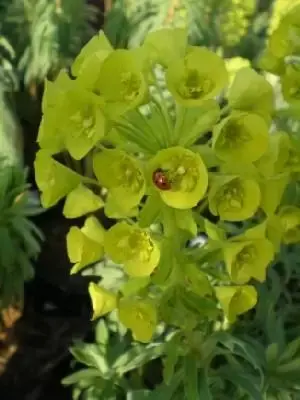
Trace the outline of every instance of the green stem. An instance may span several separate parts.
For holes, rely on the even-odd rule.
[[[181,136],[183,123],[184,123],[185,110],[182,106],[176,105],[176,117],[174,130],[173,135],[174,139],[173,144],[176,145],[180,143]]]
[[[221,115],[222,117],[228,115],[231,111],[231,107],[227,104],[226,106],[221,109]]]
[[[85,183],[93,185],[100,187],[101,187],[100,183],[95,179],[84,176],[82,176],[81,179],[83,183]]]

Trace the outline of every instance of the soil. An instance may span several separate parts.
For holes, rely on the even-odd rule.
[[[60,386],[61,379],[70,373],[70,364],[71,358],[68,349],[75,339],[85,339],[89,334],[91,330],[90,318],[91,314],[91,307],[87,289],[88,279],[78,276],[71,278],[69,274],[70,266],[66,255],[65,242],[65,236],[71,224],[62,217],[60,205],[50,211],[38,217],[35,221],[44,233],[46,238],[38,261],[36,265],[36,275],[34,280],[25,285],[25,298],[23,315],[15,324],[10,333],[8,342],[17,347],[16,351],[5,367],[4,373],[0,376],[0,396],[6,400],[46,400],[50,399],[65,400],[71,399],[71,389]]]

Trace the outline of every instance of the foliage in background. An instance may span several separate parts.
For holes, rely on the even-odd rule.
[[[0,307],[3,308],[13,304],[22,306],[23,298],[23,289],[24,283],[33,277],[34,272],[33,263],[40,251],[40,242],[42,238],[41,232],[37,228],[28,218],[40,211],[30,198],[29,188],[26,182],[26,176],[21,166],[12,166],[1,160],[0,177],[0,241],[1,245],[0,258]]]
[[[27,86],[34,83],[41,83],[49,74],[54,75],[57,70],[66,65],[68,65],[83,44],[92,36],[93,32],[91,25],[96,15],[94,7],[87,5],[86,1],[82,0],[71,1],[30,0],[22,1],[14,0],[0,4],[0,18],[1,24],[0,31],[3,36],[9,43],[14,52],[13,67],[18,78]]]
[[[226,332],[217,332],[206,340],[200,334],[194,338],[194,352],[197,356],[199,372],[194,378],[199,391],[191,398],[228,400],[233,398],[239,400],[246,399],[277,400],[286,399],[293,400],[298,398],[300,389],[298,380],[300,360],[300,327],[298,321],[300,303],[297,288],[299,284],[299,246],[281,252],[268,275],[268,281],[258,286],[259,298],[255,311],[238,320],[234,326]],[[71,350],[76,362],[73,366],[77,371],[63,380],[63,385],[73,385],[73,398],[77,400],[82,396],[87,400],[94,399],[102,395],[104,399],[150,400],[163,399],[184,399],[184,376],[191,373],[189,369],[193,362],[184,358],[185,346],[182,340],[176,335],[161,336],[159,340],[148,345],[130,344],[129,338],[110,321],[111,316],[106,325],[103,319],[95,327],[96,339],[94,343],[76,343]],[[165,378],[172,367],[177,373],[174,380],[162,383],[162,377],[154,371],[161,370],[161,363],[153,364],[152,360],[161,358],[166,368]],[[168,347],[174,357],[173,361],[165,357]],[[149,391],[149,385],[161,383],[154,391]],[[119,365],[122,369],[121,375],[117,369]],[[124,372],[130,371],[124,380]]]
[[[156,30],[162,27],[188,27],[190,42],[194,44],[207,46],[221,51],[226,57],[238,55],[252,59],[256,57],[263,45],[264,34],[267,27],[271,1],[268,1],[266,6],[261,8],[258,0],[147,0],[139,2],[128,0],[114,0],[112,9],[108,14],[105,22],[104,31],[114,47],[134,47],[141,44],[148,32]]]
[[[273,32],[277,27],[281,19],[284,15],[286,13],[292,8],[297,5],[300,4],[299,0],[275,0],[272,5],[272,12],[268,28],[268,33],[269,35],[273,33]]]
[[[23,91],[28,91],[35,100],[38,93],[38,88],[47,76],[55,76],[58,70],[64,66],[69,65],[82,46],[91,37],[94,32],[92,25],[97,15],[95,7],[88,5],[85,0],[69,0],[65,1],[55,0],[14,0],[10,1],[0,0],[0,98],[2,114],[0,122],[0,154],[12,162],[22,162],[23,140],[23,134],[16,111],[16,102],[23,115],[28,119],[36,118],[35,108]],[[34,125],[36,121],[29,121]]]

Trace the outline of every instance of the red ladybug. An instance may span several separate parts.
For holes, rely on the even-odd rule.
[[[153,182],[157,188],[158,187],[161,190],[170,190],[171,188],[171,184],[167,177],[162,169],[158,169],[153,172],[152,177]]]

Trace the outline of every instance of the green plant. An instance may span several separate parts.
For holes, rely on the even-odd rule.
[[[23,80],[26,86],[36,83],[40,83],[50,74],[55,74],[57,70],[70,63],[83,44],[92,36],[93,30],[89,24],[93,21],[96,15],[94,7],[88,6],[84,0],[68,1],[29,0],[25,1],[18,1],[4,2],[0,10],[1,31],[3,36],[8,40],[14,52],[14,60],[13,65],[17,72],[19,78]]]
[[[164,348],[164,382],[152,392],[146,391],[137,393],[138,399],[215,398],[269,398],[280,385],[272,381],[278,370],[269,371],[273,341],[268,338],[264,345],[271,346],[265,355],[260,342],[251,340],[250,328],[264,330],[255,319],[243,331],[244,314],[256,307],[264,307],[267,274],[272,271],[283,250],[300,242],[300,209],[288,193],[299,185],[299,149],[294,132],[285,132],[276,129],[277,117],[272,86],[263,76],[250,67],[239,69],[230,85],[225,60],[207,48],[188,45],[186,30],[176,28],[151,32],[140,47],[129,50],[114,50],[102,32],[91,40],[83,49],[72,65],[72,78],[63,70],[54,82],[48,81],[43,100],[43,115],[38,140],[40,146],[35,163],[36,180],[41,192],[42,203],[45,208],[53,206],[66,197],[63,213],[67,219],[88,215],[82,227],[73,226],[67,236],[67,251],[73,267],[70,273],[78,273],[103,259],[100,284],[91,283],[89,288],[95,319],[116,311],[120,323],[130,332],[135,341],[147,343],[161,339],[160,323],[172,329],[174,334]],[[297,342],[289,344],[290,339],[282,342],[280,351],[289,353],[277,364],[292,363],[297,372]],[[283,75],[283,96],[297,108],[297,93],[284,87],[294,84],[298,75],[293,71],[292,78],[285,83]],[[116,264],[122,276],[114,283],[105,278],[105,264],[108,258]],[[158,69],[174,106],[169,110],[156,79]],[[100,210],[117,222],[106,231],[100,223],[96,213]],[[116,372],[103,376],[98,369],[99,383],[97,395],[102,391],[103,378],[109,386]],[[201,234],[205,239],[201,246],[189,246],[189,242]],[[281,39],[290,40],[289,24],[280,29]],[[299,393],[297,385],[291,379],[287,391]],[[294,53],[296,42],[281,45]],[[282,60],[288,72],[291,65]]]
[[[13,0],[8,2],[1,0],[0,5],[0,98],[2,114],[0,124],[0,156],[4,156],[8,161],[17,164],[22,163],[23,155],[23,133],[20,122],[24,120],[33,126],[25,136],[26,145],[32,140],[31,134],[39,117],[37,110],[39,106],[37,101],[40,87],[47,76],[55,76],[58,70],[63,67],[69,65],[84,43],[88,41],[94,32],[92,25],[97,15],[95,7],[88,5],[85,0],[66,1],[32,0]]]
[[[187,27],[190,43],[217,49],[227,57],[239,55],[252,59],[256,57],[263,45],[268,19],[270,3],[263,10],[259,6],[259,0],[249,0],[245,1],[237,0],[146,0],[138,2],[127,0],[114,0],[112,8],[105,18],[104,32],[114,47],[135,47],[141,44],[149,32],[166,27]]]
[[[23,289],[24,283],[33,277],[34,271],[32,262],[38,255],[40,251],[40,243],[42,235],[38,228],[30,221],[28,217],[40,212],[40,208],[36,207],[31,201],[26,182],[26,176],[21,166],[12,166],[1,160],[0,179],[0,238],[1,242],[0,263],[0,307],[6,307],[12,304],[16,304],[21,305],[23,301]]]

